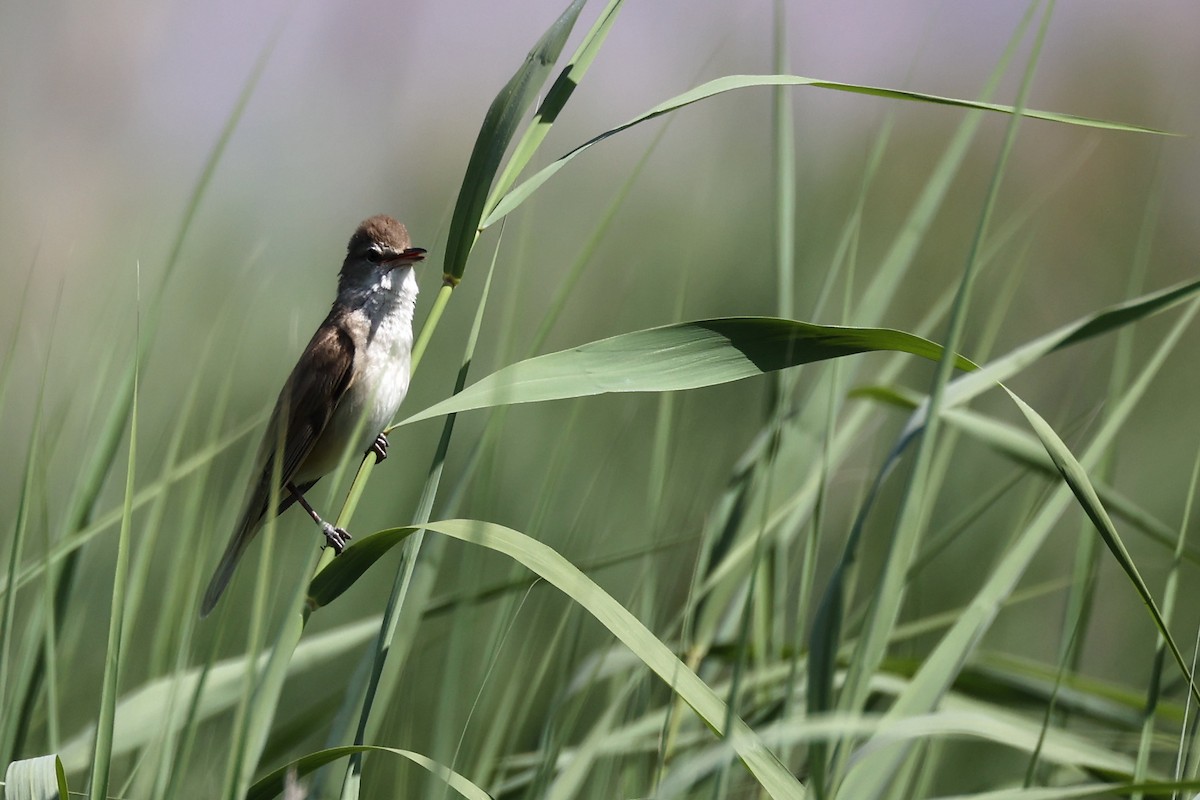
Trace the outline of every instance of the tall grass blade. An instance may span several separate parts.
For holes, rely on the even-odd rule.
[[[903,606],[908,573],[919,546],[928,513],[935,499],[933,495],[932,463],[943,399],[953,367],[947,358],[940,362],[933,379],[928,401],[929,419],[917,444],[912,471],[902,496],[882,576],[863,635],[851,664],[838,706],[844,712],[864,707],[869,676],[876,670],[884,655],[889,637]],[[1025,105],[1050,12],[1047,7],[1019,94],[1016,113],[1010,121],[980,213],[979,220],[951,311],[946,346],[949,352],[955,352],[962,338],[974,283],[978,273],[982,248],[989,229],[992,215]]]
[[[586,0],[573,0],[530,51],[521,66],[492,102],[486,114],[470,158],[451,220],[443,269],[448,284],[460,282],[468,258],[478,235],[478,229],[489,191],[502,159],[526,111],[535,99],[565,43]]]
[[[113,579],[108,636],[105,654],[105,662],[89,791],[89,800],[104,800],[108,794],[113,745],[113,738],[118,687],[124,641],[124,624],[129,574],[133,508],[132,503],[135,490],[136,460],[137,451],[139,355],[135,350],[130,416],[129,450],[121,525],[117,545],[116,564]],[[140,296],[137,304],[140,310]]]
[[[487,215],[530,162],[574,90],[581,82],[615,22],[625,0],[611,0],[602,12],[563,70],[547,92],[530,124],[515,147],[503,170],[497,179],[481,213]],[[557,53],[554,53],[551,62],[557,60]]]

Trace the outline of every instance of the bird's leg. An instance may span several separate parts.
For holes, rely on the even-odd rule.
[[[389,446],[389,442],[385,433],[381,432],[377,437],[369,449],[367,453],[374,453],[376,457],[376,463],[380,463],[387,458],[387,451]]]
[[[336,555],[340,555],[345,548],[347,543],[352,537],[345,529],[339,528],[322,519],[293,483],[289,481],[285,486],[321,529],[327,541],[327,546],[333,546]]]

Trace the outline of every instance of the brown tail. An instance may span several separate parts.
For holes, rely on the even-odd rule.
[[[231,579],[241,557],[262,524],[269,502],[264,491],[254,495],[264,499],[245,509],[205,592],[200,611],[201,618],[208,616],[216,605]],[[295,502],[295,497],[289,494],[281,496],[275,513],[278,515]],[[317,481],[311,481],[297,487],[302,494],[312,487]]]
[[[265,507],[261,509],[247,509],[243,514],[206,589],[200,611],[201,618],[205,617],[213,610],[232,577],[238,562],[260,526],[265,512]]]

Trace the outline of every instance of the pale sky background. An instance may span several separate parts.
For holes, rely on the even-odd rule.
[[[22,275],[45,229],[42,269],[62,269],[61,248],[94,252],[98,243],[146,241],[144,259],[160,256],[158,231],[171,227],[261,48],[290,8],[281,38],[201,215],[211,222],[229,208],[264,237],[286,237],[314,225],[341,231],[391,192],[409,197],[418,186],[432,222],[451,203],[483,111],[541,31],[565,4],[561,1],[489,2],[148,2],[141,0],[89,3],[53,1],[6,4],[0,11],[0,240],[8,262],[3,275]],[[1058,4],[1031,103],[1085,115],[1116,117],[1195,133],[1194,79],[1200,72],[1200,5],[1187,0],[1147,3],[1075,0]],[[976,2],[789,3],[791,70],[797,74],[973,97],[1023,12],[1024,3]],[[548,152],[556,153],[705,79],[728,73],[770,72],[771,3],[657,0],[627,3],[601,56],[565,115]],[[803,152],[829,153],[829,146],[870,139],[860,126],[896,104],[861,98],[813,97],[817,92],[801,90],[796,107]],[[588,28],[603,4],[586,6],[568,51]],[[712,107],[734,109],[737,100],[721,100]],[[801,159],[801,176],[815,167]]]

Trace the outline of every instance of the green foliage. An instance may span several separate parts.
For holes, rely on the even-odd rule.
[[[202,216],[285,25],[263,47],[185,203],[151,297],[113,295],[133,342],[110,336],[92,385],[73,386],[65,410],[49,398],[55,353],[42,353],[43,381],[15,381],[38,315],[21,313],[0,367],[0,421],[33,410],[6,474],[14,504],[0,549],[0,746],[7,798],[65,798],[67,774],[93,797],[161,797],[832,798],[1140,796],[1190,790],[1191,702],[1199,700],[1182,609],[1195,606],[1186,578],[1200,557],[1187,532],[1200,461],[1171,453],[1118,461],[1156,435],[1195,449],[1195,335],[1200,278],[1158,265],[1149,248],[1164,187],[1146,203],[1134,271],[1119,297],[1095,269],[1038,308],[1043,277],[1024,270],[1060,239],[1055,198],[1081,161],[1030,176],[1019,166],[1027,130],[1147,149],[1168,138],[1159,128],[1026,107],[1053,5],[1046,6],[1013,104],[992,102],[1040,6],[1032,3],[978,99],[787,75],[788,22],[777,3],[775,75],[727,75],[700,82],[618,125],[602,121],[547,157],[563,115],[595,101],[582,87],[630,11],[611,0],[555,75],[585,2],[570,0],[483,113],[446,231],[442,280],[413,351],[419,379],[392,436],[405,441],[386,465],[343,463],[323,504],[350,478],[337,520],[357,534],[340,559],[289,533],[290,514],[272,522],[217,615],[197,620],[198,589],[246,468],[245,441],[263,417],[238,405],[241,351],[262,365],[257,319],[231,334],[237,298],[226,297],[179,351],[166,351],[164,324],[184,308],[168,284],[187,278]],[[583,173],[657,118],[679,125],[771,86],[773,118],[737,120],[772,137],[770,185],[720,186],[747,206],[720,223],[664,199],[665,183],[699,187],[710,163],[691,164],[637,203],[644,166],[676,155],[651,142],[631,170],[602,164],[613,197],[585,236],[563,227],[570,267],[539,263],[534,242],[561,224],[561,197],[593,198]],[[829,95],[892,113],[859,160],[840,152],[842,183],[818,202],[803,196],[802,97]],[[932,114],[957,114],[957,128],[934,152],[909,193],[888,173],[921,157],[904,126]],[[143,393],[159,359],[189,364],[191,380],[168,392],[150,381],[167,422]],[[80,459],[61,456],[74,417],[86,419]],[[775,225],[773,264],[754,246],[762,218]],[[639,217],[633,242],[612,232],[629,209]],[[1082,537],[1072,564],[1059,553],[1069,525]],[[492,246],[488,270],[468,270],[482,243]],[[1115,221],[1073,236],[1117,239]],[[442,419],[435,448],[420,443],[432,418]],[[1004,122],[1003,139],[988,141],[985,119]],[[987,183],[981,198],[962,189],[979,173]],[[755,298],[751,278],[774,284]],[[951,251],[953,272],[934,268]],[[500,221],[508,235],[482,235]]]

